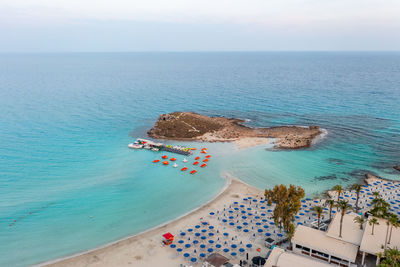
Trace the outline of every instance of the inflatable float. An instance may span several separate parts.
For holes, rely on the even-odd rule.
[[[194,174],[198,171],[194,170],[193,170],[189,173],[192,174]]]
[[[202,168],[206,167],[208,165],[204,163],[204,164],[201,165]]]
[[[170,163],[167,161],[163,161],[164,166],[165,165],[168,165]]]
[[[170,158],[170,161],[176,161],[176,158]]]
[[[198,163],[200,162],[196,161],[192,164],[195,165],[200,164]]]
[[[162,159],[168,159],[168,156],[164,155],[163,154]]]
[[[157,163],[161,161],[158,159],[155,160],[153,160],[153,163]]]
[[[184,167],[180,170],[183,171],[185,171],[189,168],[185,167]]]
[[[195,159],[195,160],[199,160],[200,158],[198,155]]]

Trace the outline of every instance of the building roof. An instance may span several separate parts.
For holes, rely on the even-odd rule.
[[[279,267],[294,267],[292,266],[301,267],[307,267],[311,266],[316,267],[331,267],[332,265],[316,259],[309,257],[307,257],[290,252],[276,246],[272,251],[266,262],[265,266],[268,267],[276,266]]]
[[[357,214],[353,213],[345,214],[343,217],[342,234],[342,238],[339,237],[340,227],[340,222],[341,216],[338,212],[334,217],[327,230],[326,235],[330,237],[338,239],[355,245],[360,246],[363,235],[364,230],[361,230],[358,223],[354,222],[354,218],[358,216]]]
[[[374,235],[372,235],[372,226],[367,222],[360,247],[360,251],[366,252],[370,254],[376,255],[380,252],[383,252],[382,246],[384,245],[386,236],[387,226],[385,219],[377,218],[379,225],[375,225],[374,230]],[[396,247],[400,248],[400,228],[395,228],[393,227],[392,231],[391,242],[387,245],[392,248]]]
[[[355,262],[358,250],[358,246],[338,239],[327,236],[325,232],[315,229],[301,225],[298,225],[296,229],[294,236],[292,240],[295,243],[309,248],[314,249],[319,251],[351,262]]]

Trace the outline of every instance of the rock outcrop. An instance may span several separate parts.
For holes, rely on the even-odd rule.
[[[235,141],[244,138],[254,137],[259,138],[277,138],[276,147],[284,149],[292,149],[303,148],[311,146],[313,139],[321,133],[319,126],[301,127],[303,126],[282,126],[266,128],[251,128],[243,125],[243,120],[220,117],[211,117],[191,112],[172,112],[174,113],[160,115],[156,123],[147,133],[151,137],[161,139],[184,140],[193,140],[211,142],[224,142]]]

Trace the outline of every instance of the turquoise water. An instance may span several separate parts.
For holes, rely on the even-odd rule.
[[[0,54],[0,224],[0,266],[25,266],[68,255],[98,246],[150,228],[172,219],[200,205],[214,196],[224,184],[221,174],[228,173],[260,188],[270,187],[278,183],[294,183],[303,186],[309,196],[316,195],[336,184],[350,185],[362,178],[367,170],[388,178],[399,179],[399,175],[391,167],[400,161],[400,53],[333,53],[200,53],[6,54]],[[319,125],[328,130],[328,135],[312,148],[298,151],[274,151],[266,145],[238,151],[232,144],[206,144],[213,156],[208,166],[193,176],[173,168],[154,165],[155,152],[128,150],[127,145],[135,137],[143,137],[160,114],[177,110],[200,112],[206,114],[247,118],[249,126],[269,126],[282,124]]]

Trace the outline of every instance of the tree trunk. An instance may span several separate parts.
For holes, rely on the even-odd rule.
[[[358,206],[359,196],[359,192],[357,192],[356,203],[355,207],[356,205],[356,210],[358,210]]]
[[[392,224],[390,228],[389,241],[388,239],[388,243],[389,245],[391,241],[392,231],[393,225]]]
[[[339,236],[341,239],[342,235],[342,227],[344,214],[342,213],[341,219],[340,222],[340,231]]]
[[[320,213],[318,216],[318,231],[320,228]]]
[[[376,224],[373,224],[372,227],[372,235],[374,235],[374,225]]]

